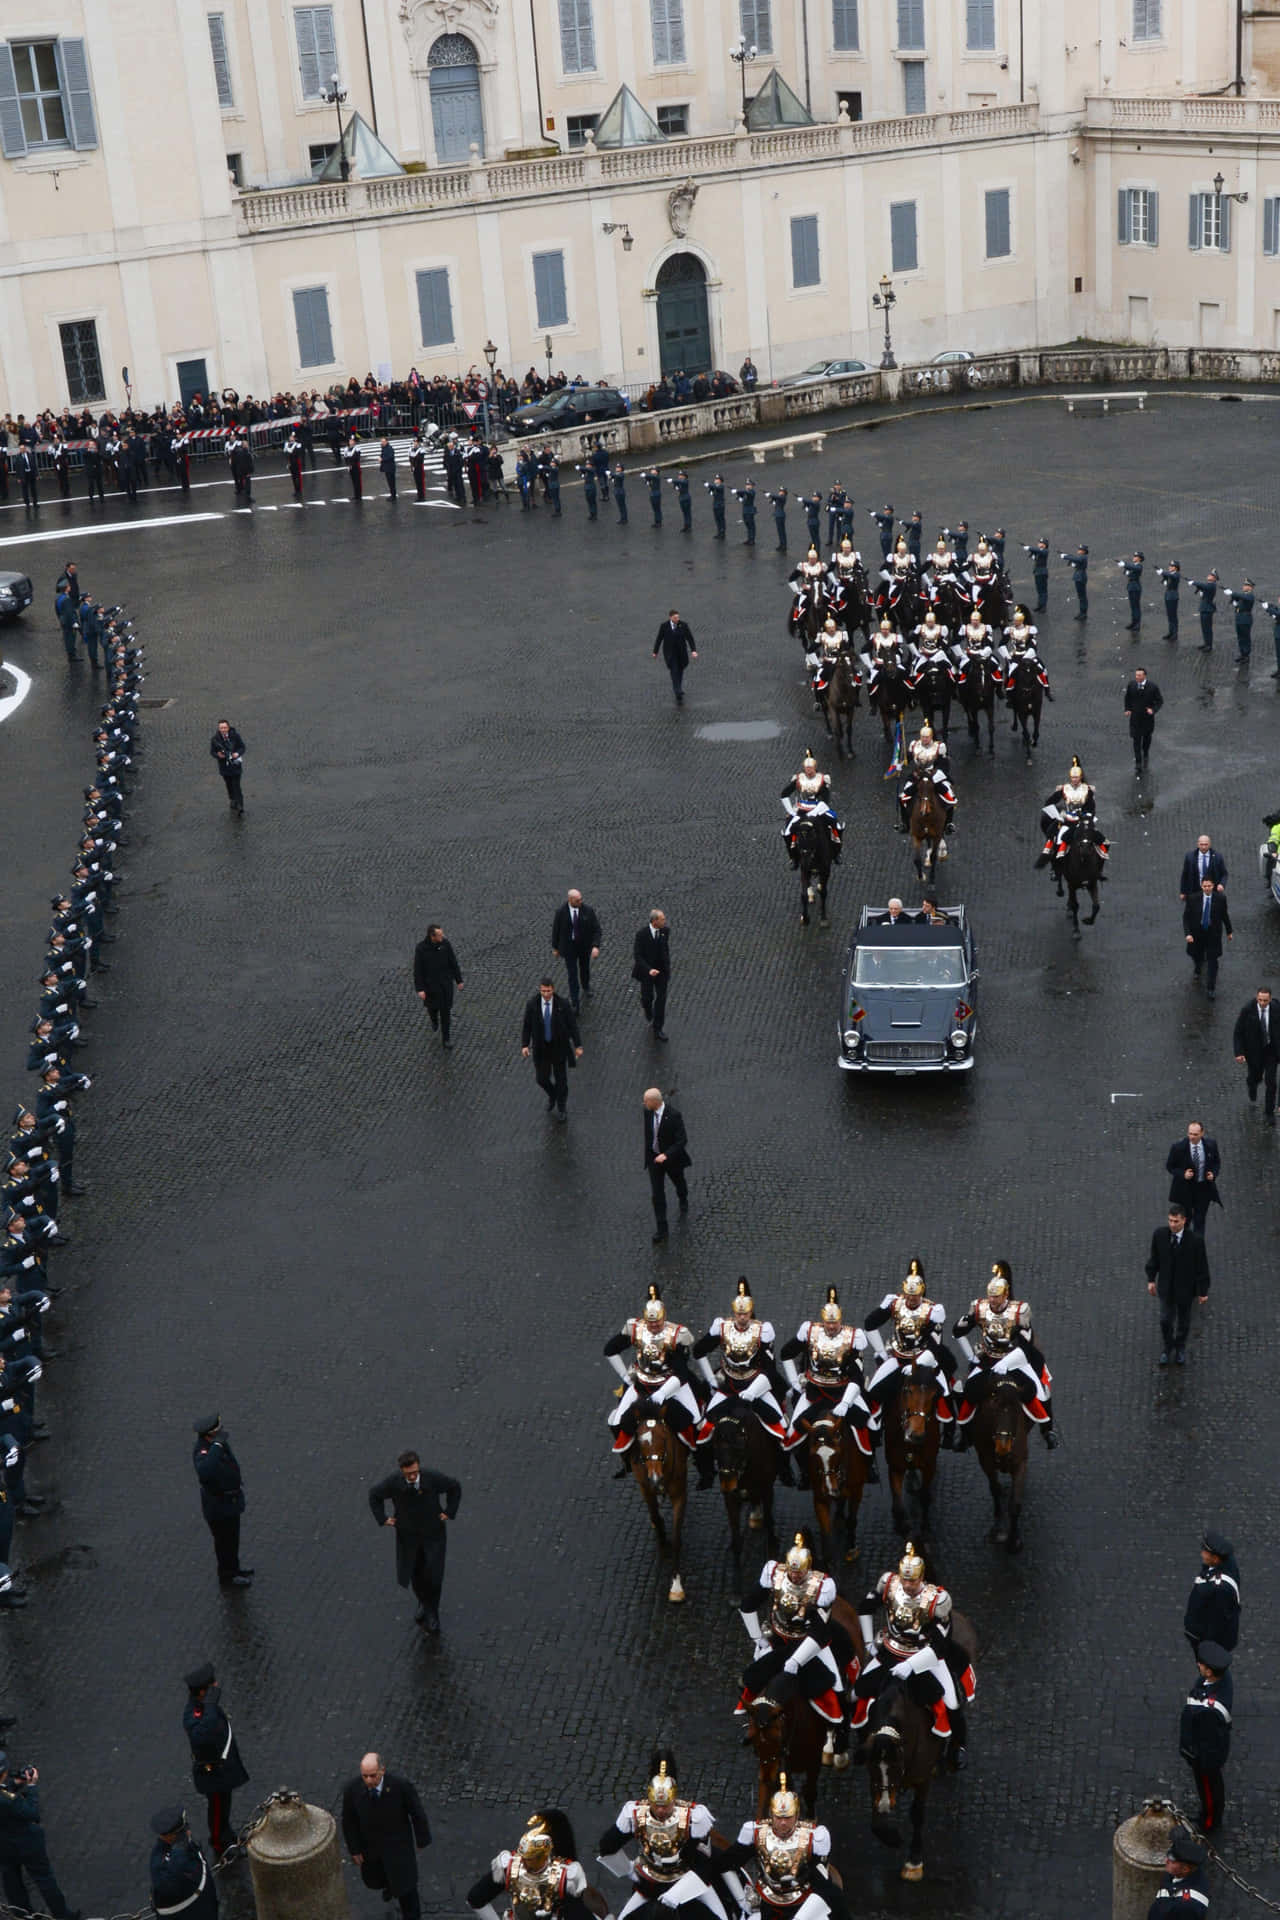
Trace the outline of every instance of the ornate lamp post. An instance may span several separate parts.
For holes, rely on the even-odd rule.
[[[322,97],[326,103],[335,105],[339,138],[338,144],[340,160],[340,178],[345,183],[350,179],[350,164],[343,145],[343,130],[341,110],[348,97],[347,90],[341,88],[337,72],[332,75],[329,88],[322,91]]]
[[[730,48],[730,58],[739,66],[741,85],[741,107],[743,124],[746,124],[747,102],[745,72],[746,66],[757,58],[758,50],[757,46],[748,44],[743,34],[736,44]]]
[[[494,373],[498,349],[491,339],[486,340],[483,350],[489,374],[484,403],[486,440],[492,440],[491,398],[493,389]]]
[[[621,232],[623,252],[630,252],[634,245],[634,239],[630,232],[628,224],[619,222],[603,222],[602,231],[607,235]]]
[[[892,308],[896,305],[897,297],[893,290],[891,281],[887,275],[882,275],[879,284],[879,292],[872,295],[872,305],[878,310],[882,310],[884,315],[884,348],[880,365],[882,370],[896,370],[897,363],[893,353],[890,325],[890,316]]]

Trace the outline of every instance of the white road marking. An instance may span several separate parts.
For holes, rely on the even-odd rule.
[[[89,535],[108,534],[123,531],[136,531],[218,520],[226,516],[216,511],[153,519],[140,519],[117,523],[77,525],[72,533],[65,528],[51,531],[13,536],[0,535],[0,547],[7,547],[51,541],[75,542]]]
[[[1116,1092],[1110,1093],[1110,1102],[1114,1105],[1118,1099],[1139,1099],[1143,1097],[1140,1093]]]
[[[413,503],[416,507],[443,508],[450,510],[462,510],[456,502],[441,500],[435,501],[429,500],[415,501]]]
[[[0,671],[12,678],[15,684],[15,692],[8,695],[0,696],[0,722],[19,707],[31,689],[31,677],[19,668],[5,661],[0,661]]]

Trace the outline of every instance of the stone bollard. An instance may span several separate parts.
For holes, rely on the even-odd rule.
[[[343,1879],[336,1824],[332,1814],[305,1802],[297,1794],[288,1794],[270,1804],[262,1824],[246,1842],[258,1920],[349,1920],[350,1909]]]
[[[1112,1920],[1145,1920],[1165,1870],[1164,1864],[1171,1836],[1177,1821],[1164,1802],[1148,1801],[1139,1814],[1124,1821],[1118,1826],[1113,1837],[1113,1877]]]

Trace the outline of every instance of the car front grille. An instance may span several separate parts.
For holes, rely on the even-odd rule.
[[[869,1043],[864,1050],[864,1057],[869,1061],[887,1062],[926,1061],[938,1062],[946,1058],[946,1049],[941,1043],[905,1042]]]

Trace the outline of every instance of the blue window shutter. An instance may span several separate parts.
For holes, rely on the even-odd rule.
[[[26,154],[27,146],[17,91],[16,76],[12,53],[8,43],[0,41],[0,146],[5,157],[16,158]]]
[[[560,0],[559,8],[561,37],[562,65],[566,73],[592,71],[595,67],[594,35],[590,0]]]
[[[898,202],[890,205],[892,270],[901,273],[917,270],[918,262],[916,202]]]
[[[1199,250],[1201,246],[1202,222],[1203,218],[1202,209],[1203,195],[1193,192],[1189,197],[1189,245],[1192,250]]]
[[[986,253],[988,259],[1007,257],[1010,252],[1010,214],[1009,193],[1007,189],[989,190],[985,197]]]
[[[994,0],[966,0],[967,49],[972,50],[995,50],[995,37]]]
[[[78,150],[97,148],[98,141],[84,40],[80,38],[60,39],[56,47],[62,78],[68,128],[73,146]]]
[[[683,0],[651,0],[651,13],[654,63],[658,65],[683,63],[686,57]]]
[[[818,219],[816,215],[792,218],[791,223],[792,273],[792,285],[796,288],[815,286],[820,284]]]
[[[1280,200],[1272,197],[1264,200],[1263,241],[1263,252],[1267,255],[1275,255],[1280,252],[1278,237],[1280,230]]]
[[[421,338],[424,348],[451,344],[453,340],[453,324],[448,270],[444,268],[420,271],[416,277],[421,326]]]
[[[1153,247],[1158,246],[1159,234],[1159,223],[1158,219],[1159,203],[1159,196],[1157,190],[1149,190],[1147,199],[1148,211],[1148,243]]]
[[[858,0],[833,0],[833,46],[836,51],[859,51]]]
[[[1118,192],[1118,217],[1117,236],[1119,245],[1128,245],[1132,240],[1132,203],[1131,190],[1122,188]]]
[[[761,54],[773,52],[771,10],[770,0],[740,0],[740,13],[741,31],[749,45],[754,45]]]
[[[303,99],[315,99],[319,97],[321,86],[319,66],[315,43],[314,10],[310,8],[295,8],[294,20],[299,62],[301,89]]]
[[[566,324],[568,320],[563,252],[555,251],[538,253],[532,255],[538,327],[543,329]]]
[[[301,367],[330,365],[333,361],[332,335],[329,317],[327,288],[321,287],[294,290],[293,300],[298,341],[299,363]]]
[[[219,107],[234,108],[234,100],[226,38],[224,16],[220,13],[208,13],[208,24]]]
[[[903,49],[924,49],[925,42],[924,0],[897,0],[898,32],[898,48]]]
[[[1224,195],[1221,202],[1220,249],[1224,254],[1231,251],[1231,227],[1232,201]]]
[[[927,110],[925,63],[921,60],[901,61],[904,91],[904,112],[909,115],[922,114]]]

